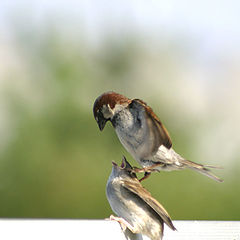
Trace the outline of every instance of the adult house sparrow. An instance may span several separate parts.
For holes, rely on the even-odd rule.
[[[137,178],[135,173],[132,172],[132,167],[127,161],[124,156],[120,167],[116,163],[112,162],[112,171],[107,183],[106,189],[106,193],[108,201],[112,209],[118,216],[118,217],[111,215],[109,220],[114,220],[119,222],[121,226],[124,231],[128,228],[131,232],[135,233],[139,233],[147,236],[153,240],[158,240],[162,239],[164,227],[164,223],[168,225],[172,230],[176,230],[167,211],[163,207],[157,200],[153,198],[149,192],[144,188],[142,186]]]
[[[93,113],[96,120],[101,131],[103,130],[107,121],[111,122],[121,143],[126,149],[143,168],[142,169],[134,168],[134,172],[144,172],[145,176],[140,181],[148,177],[152,171],[166,170],[164,171],[178,170],[188,168],[195,170],[217,181],[222,182],[222,180],[210,172],[209,168],[218,168],[213,166],[199,164],[185,159],[173,150],[170,137],[166,129],[150,107],[146,103],[139,99],[130,99],[120,94],[113,92],[106,92],[99,96],[95,101],[93,108]]]

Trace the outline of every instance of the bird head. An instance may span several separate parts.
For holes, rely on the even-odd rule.
[[[112,166],[113,164],[112,170],[114,175],[122,178],[137,178],[136,174],[133,171],[133,169],[129,162],[126,160],[125,156],[123,156],[121,165],[119,166],[114,162],[112,162]]]
[[[104,93],[97,98],[94,103],[93,110],[94,117],[101,131],[103,130],[106,124],[109,119],[111,121],[115,114],[128,105],[131,101],[131,100],[120,94],[110,91],[112,92],[108,92]]]

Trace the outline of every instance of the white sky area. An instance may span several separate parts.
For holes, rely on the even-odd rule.
[[[160,1],[156,0],[149,1],[137,0],[133,1],[125,0],[120,1],[112,0],[103,0],[61,1],[53,0],[49,1],[25,0],[2,0],[0,3],[0,32],[7,36],[11,30],[12,26],[16,27],[16,22],[21,27],[33,26],[40,29],[49,24],[55,23],[61,31],[66,33],[83,34],[88,43],[96,46],[109,35],[116,39],[120,39],[127,36],[132,33],[136,36],[148,47],[156,47],[159,41],[171,39],[176,39],[190,49],[190,57],[186,53],[185,60],[197,64],[200,68],[202,64],[206,72],[210,68],[210,72],[222,68],[221,64],[225,64],[223,59],[231,58],[231,61],[239,62],[240,52],[240,1],[236,0],[206,0],[198,1],[184,0],[180,1],[176,0]]]
[[[200,40],[202,49],[210,53],[217,51],[223,47],[227,49],[234,47],[240,43],[240,29],[239,25],[240,19],[240,1],[236,0],[211,0],[193,1],[187,0],[149,1],[137,0],[133,1],[125,0],[120,1],[112,0],[66,1],[59,1],[53,0],[49,1],[25,0],[2,0],[0,3],[0,19],[3,26],[9,18],[15,15],[19,15],[27,19],[29,13],[32,22],[42,22],[54,19],[61,22],[66,27],[73,27],[77,22],[82,21],[88,32],[93,38],[100,37],[104,30],[111,28],[111,31],[122,34],[126,31],[131,31],[134,29],[146,36],[147,33],[151,33],[149,37],[154,38],[154,34],[165,33],[176,35],[185,35],[190,37],[194,40]]]
[[[78,34],[83,34],[89,44],[96,46],[109,34],[117,39],[133,33],[146,45],[156,47],[159,40],[178,39],[190,48],[190,56],[186,56],[186,60],[203,66],[207,70],[210,66],[212,72],[214,67],[219,68],[218,63],[219,59],[226,56],[231,58],[238,57],[235,61],[239,61],[240,51],[240,1],[236,0],[204,0],[200,1],[182,0],[183,1],[175,0],[162,1],[156,0],[149,1],[137,0],[133,1],[125,0],[120,1],[112,0],[103,0],[61,1],[53,0],[49,1],[25,0],[2,0],[0,3],[0,30],[7,35],[13,21],[23,24],[43,27],[47,24],[55,23],[63,31]]]
[[[203,138],[196,147],[202,153],[210,141],[218,145],[213,152],[209,151],[212,156],[206,158],[216,159],[217,163],[218,158],[227,159],[237,153],[240,143],[240,137],[236,135],[237,128],[239,131],[240,114],[239,99],[240,80],[238,79],[240,75],[240,0],[203,0],[199,1],[175,0],[162,1],[140,0],[99,0],[79,1],[67,0],[63,1],[49,0],[40,1],[36,0],[0,0],[0,41],[11,32],[12,21],[19,21],[27,26],[31,24],[40,28],[49,22],[57,23],[61,30],[82,34],[82,30],[90,44],[97,45],[110,33],[117,39],[127,35],[132,32],[140,38],[147,45],[153,42],[155,47],[160,39],[164,37],[182,40],[191,49],[190,61],[194,62],[195,66],[202,70],[197,70],[192,66],[187,68],[194,72],[184,76],[186,86],[182,88],[181,76],[175,87],[178,91],[179,100],[189,107],[185,112],[201,111],[202,104],[206,115],[214,111],[224,120],[217,126],[209,130],[209,135],[202,134]],[[159,90],[154,81],[149,81],[149,89],[156,92]],[[208,110],[204,104],[201,97],[208,94]],[[193,97],[190,102],[186,91],[190,91]],[[224,144],[224,154],[218,151]],[[0,52],[0,63],[7,60],[1,60]],[[2,80],[0,75],[0,85]],[[209,137],[209,141],[204,140]],[[224,139],[228,139],[225,144]]]

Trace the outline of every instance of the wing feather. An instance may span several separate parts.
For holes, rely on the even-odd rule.
[[[160,145],[163,145],[169,149],[172,147],[172,142],[170,138],[169,134],[167,130],[162,123],[155,113],[153,112],[152,108],[148,106],[145,102],[139,99],[134,99],[131,101],[141,105],[143,107],[144,107],[146,113],[150,120],[150,121],[153,126],[157,131],[154,132],[154,134],[157,134],[158,141],[158,145],[155,150],[157,150]]]
[[[137,195],[140,198],[149,206],[150,206],[159,217],[161,219],[173,230],[177,230],[176,229],[173,224],[169,215],[162,205],[155,199],[151,196],[151,195],[146,189],[142,187],[142,185],[138,182],[123,181],[122,186],[126,189]]]

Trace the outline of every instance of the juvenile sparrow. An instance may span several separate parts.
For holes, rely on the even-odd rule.
[[[148,177],[152,171],[166,170],[164,171],[178,170],[188,168],[195,170],[217,181],[222,182],[222,180],[210,172],[209,168],[218,168],[213,166],[199,164],[185,159],[173,150],[170,137],[166,129],[150,107],[146,103],[139,99],[130,99],[120,94],[113,92],[106,92],[99,96],[95,101],[93,108],[94,117],[98,124],[100,130],[103,130],[107,121],[111,122],[121,143],[126,149],[143,168],[142,169],[134,168],[134,172],[144,172],[145,176],[140,181]]]
[[[107,198],[112,209],[116,213],[118,217],[111,215],[110,218],[112,220],[118,221],[124,231],[128,228],[131,232],[135,233],[139,233],[147,236],[153,240],[158,240],[162,239],[164,227],[164,223],[168,225],[172,230],[176,230],[167,211],[163,207],[157,200],[153,198],[149,192],[144,188],[142,186],[138,180],[135,173],[132,172],[132,168],[125,158],[124,156],[120,167],[116,163],[112,162],[112,171],[109,177],[106,188],[106,192]]]

